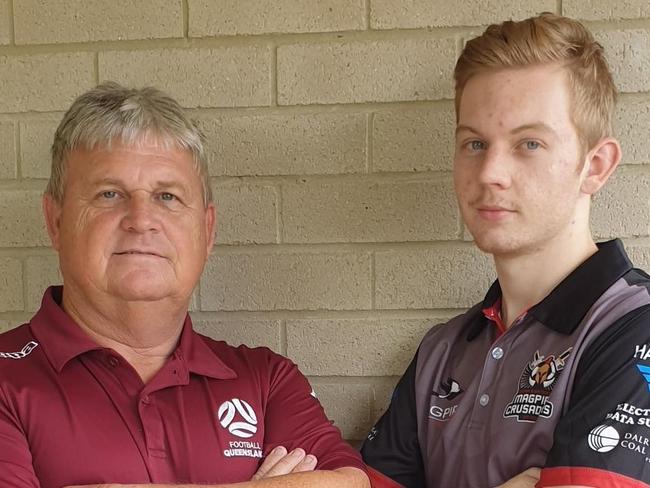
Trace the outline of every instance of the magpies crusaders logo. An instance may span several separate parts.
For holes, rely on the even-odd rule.
[[[513,399],[507,406],[503,414],[504,418],[516,417],[519,422],[535,422],[539,417],[548,418],[553,414],[553,404],[548,398],[561,372],[564,368],[572,348],[569,348],[557,356],[553,355],[545,356],[536,351],[532,361],[527,364],[520,377],[518,390]]]
[[[439,398],[444,399],[451,401],[461,393],[463,392],[458,382],[450,377],[440,385],[439,391],[433,391],[433,394]]]

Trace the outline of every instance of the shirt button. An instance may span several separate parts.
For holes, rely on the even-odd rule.
[[[148,405],[150,403],[150,399],[148,395],[144,395],[141,400],[142,403],[146,405]]]
[[[489,402],[490,398],[488,394],[482,394],[479,400],[480,405],[482,406],[486,406]]]
[[[115,367],[116,367],[119,365],[119,361],[117,357],[111,356],[109,360],[109,362],[110,366]]]
[[[503,357],[504,353],[503,349],[499,347],[495,347],[492,351],[491,353],[493,358],[496,360],[500,359]]]

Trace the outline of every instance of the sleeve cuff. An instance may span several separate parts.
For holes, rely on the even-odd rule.
[[[613,472],[595,468],[583,467],[554,467],[542,469],[540,479],[535,488],[543,488],[570,485],[584,485],[599,488],[647,488],[650,486],[644,482]]]

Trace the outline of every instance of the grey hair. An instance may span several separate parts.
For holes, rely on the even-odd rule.
[[[104,82],[78,97],[65,114],[56,131],[51,151],[52,159],[51,175],[45,192],[60,204],[63,200],[65,181],[66,159],[70,152],[78,148],[92,149],[98,147],[110,148],[112,142],[117,140],[127,145],[135,144],[145,138],[151,136],[159,138],[161,143],[190,151],[203,186],[203,200],[205,205],[212,201],[212,194],[209,182],[208,159],[204,148],[205,137],[195,123],[186,116],[184,109],[172,98],[154,87],[146,87],[139,89],[126,88],[114,82]]]

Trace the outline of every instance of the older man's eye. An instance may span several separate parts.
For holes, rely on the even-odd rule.
[[[176,200],[176,196],[168,192],[164,192],[160,194],[160,199],[164,201],[171,201]]]
[[[101,197],[105,199],[113,199],[117,197],[117,192],[108,190],[110,191],[104,191],[101,193]]]

